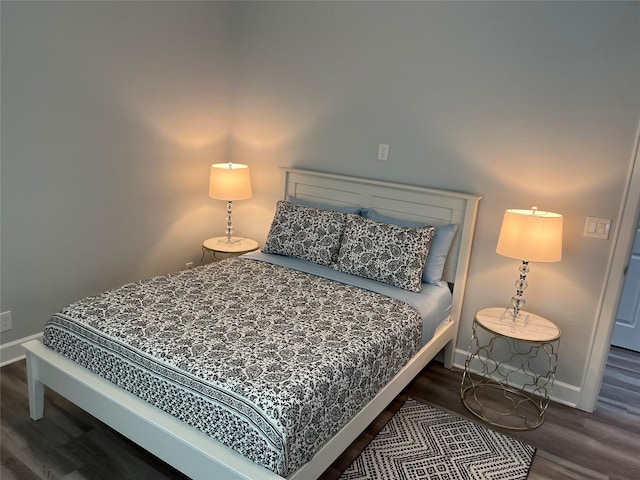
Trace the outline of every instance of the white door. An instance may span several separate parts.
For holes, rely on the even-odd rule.
[[[617,313],[617,318],[612,338],[612,345],[640,352],[640,244],[640,224],[637,230],[632,252]]]

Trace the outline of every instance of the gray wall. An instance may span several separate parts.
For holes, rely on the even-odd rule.
[[[12,310],[14,329],[1,335],[3,343],[40,331],[50,314],[72,301],[125,282],[180,269],[189,261],[199,261],[199,244],[213,232],[225,209],[207,197],[209,164],[227,158],[231,51],[224,4],[211,3],[119,2],[2,2],[2,108],[1,263],[2,311]]]
[[[564,258],[560,263],[531,265],[526,307],[557,322],[564,333],[557,382],[580,391],[613,242],[582,237],[586,215],[617,219],[640,118],[640,3],[634,2],[310,2],[17,4],[2,2],[2,311],[13,310],[15,329],[2,337],[4,342],[39,332],[50,313],[70,301],[122,282],[182,268],[185,262],[198,259],[202,239],[222,232],[224,206],[206,197],[207,164],[228,159],[252,166],[254,199],[235,203],[236,231],[263,241],[282,185],[279,166],[295,166],[483,194],[459,339],[463,349],[468,342],[472,313],[481,307],[506,304],[513,293],[519,263],[494,253],[504,209],[536,207],[565,214]],[[378,143],[391,144],[387,163],[376,160]]]

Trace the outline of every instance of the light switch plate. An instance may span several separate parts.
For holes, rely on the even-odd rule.
[[[606,218],[594,217],[587,217],[584,232],[584,236],[589,237],[608,240],[610,231],[611,223],[611,219]]]

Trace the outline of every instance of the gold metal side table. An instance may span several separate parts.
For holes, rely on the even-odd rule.
[[[557,365],[557,354],[561,332],[554,323],[538,315],[522,312],[529,317],[527,324],[515,323],[502,317],[505,307],[485,308],[476,313],[461,386],[461,398],[468,410],[481,419],[493,425],[514,430],[528,430],[536,428],[542,424],[553,384]]]

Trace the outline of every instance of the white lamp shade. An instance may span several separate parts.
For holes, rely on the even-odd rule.
[[[562,254],[563,215],[555,213],[538,211],[535,207],[531,210],[524,210],[510,209],[505,212],[496,250],[498,254],[508,257],[525,261],[538,262],[556,262],[561,260]]]
[[[210,171],[209,197],[214,199],[231,201],[249,199],[252,195],[249,168],[246,164],[222,163],[220,164],[212,164]]]

